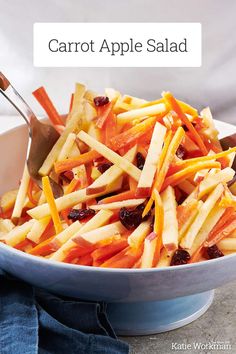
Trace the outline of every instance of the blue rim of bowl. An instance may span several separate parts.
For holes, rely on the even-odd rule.
[[[203,261],[196,263],[174,266],[168,266],[160,268],[105,268],[90,266],[77,265],[63,262],[55,261],[32,255],[26,253],[9,246],[1,242],[0,243],[0,250],[5,248],[10,252],[14,254],[18,255],[24,258],[33,260],[41,264],[46,264],[54,266],[54,267],[71,269],[76,270],[90,271],[94,271],[104,273],[108,272],[117,273],[127,273],[131,274],[144,273],[163,272],[167,271],[174,271],[178,270],[178,271],[196,268],[200,268],[205,266],[205,265],[210,263],[212,266],[216,263],[224,263],[225,260],[236,257],[236,252],[219,258],[208,260]],[[26,127],[25,123],[18,126],[8,130],[2,133],[0,133],[0,137],[6,135],[19,129],[19,128]],[[235,129],[234,125],[218,120],[218,122],[222,123]]]

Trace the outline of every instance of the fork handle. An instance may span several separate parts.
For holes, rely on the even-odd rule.
[[[0,91],[5,97],[16,109],[24,119],[28,126],[31,131],[31,124],[32,120],[37,120],[36,116],[28,105],[20,95],[10,83],[8,79],[0,71]]]

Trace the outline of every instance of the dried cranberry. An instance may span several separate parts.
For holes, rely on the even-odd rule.
[[[187,251],[182,249],[177,249],[179,250],[176,250],[172,257],[170,265],[173,266],[187,264],[187,263],[190,259],[190,255]]]
[[[217,246],[218,245],[212,245],[214,246],[208,247],[206,251],[209,258],[210,259],[218,258],[224,256],[224,255],[221,251]]]
[[[155,219],[153,216],[151,222],[150,227],[152,231],[154,228],[154,223]]]
[[[91,209],[72,209],[68,215],[68,219],[75,221],[79,220],[80,221],[87,218],[95,215],[95,210]]]
[[[139,152],[136,154],[136,158],[137,164],[138,169],[142,170],[144,166],[145,162],[145,159],[143,155]]]
[[[74,176],[73,177],[73,172],[71,171],[68,171],[61,173],[59,177],[59,181],[61,182],[61,185],[64,180],[66,183],[70,183]]]
[[[177,150],[176,153],[177,157],[183,160],[187,157],[187,150],[182,146],[184,145],[180,145]]]
[[[179,206],[180,205],[186,200],[187,196],[187,194],[185,194],[185,193],[181,191],[182,192],[181,196],[178,200],[177,202]]]
[[[140,205],[133,209],[128,209],[124,207],[120,209],[119,216],[119,218],[122,224],[129,230],[135,229],[135,228],[139,226],[141,222],[148,219],[150,215],[150,213],[149,213],[143,218],[142,219],[142,214],[145,207],[142,203],[141,205]]]
[[[113,164],[109,162],[105,163],[103,163],[98,165],[97,168],[101,174],[102,173],[103,173],[110,168]]]
[[[109,98],[105,96],[99,96],[94,98],[94,102],[95,106],[96,106],[98,107],[103,106],[109,103]]]

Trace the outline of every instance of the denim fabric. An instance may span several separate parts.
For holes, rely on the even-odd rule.
[[[10,277],[0,270],[0,354],[91,354],[127,354],[129,350],[127,344],[117,339],[113,330],[106,316],[106,304],[77,301],[77,300],[56,296],[41,289],[34,288],[27,284],[17,279]]]

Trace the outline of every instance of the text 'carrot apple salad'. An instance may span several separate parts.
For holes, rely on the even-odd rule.
[[[37,89],[33,94],[45,110],[51,122],[60,133],[59,138],[39,170],[42,180],[42,191],[30,177],[26,163],[19,188],[4,194],[0,202],[0,241],[23,252],[52,260],[80,265],[117,268],[146,268],[179,265],[220,257],[236,251],[236,185],[232,182],[235,172],[231,167],[235,156],[236,147],[223,151],[208,107],[199,113],[196,109],[185,103],[176,99],[170,92],[164,92],[161,98],[153,102],[122,94],[112,89],[106,89],[103,96],[87,90],[84,85],[78,84],[71,99],[70,109],[65,122],[60,116],[48,96],[44,88]],[[49,179],[52,179],[63,187],[64,195],[55,200]]]

